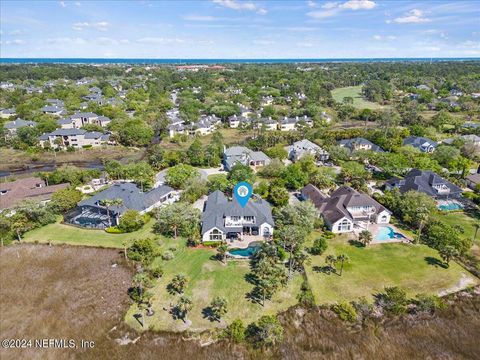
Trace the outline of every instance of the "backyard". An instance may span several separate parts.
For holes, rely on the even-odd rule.
[[[28,232],[23,237],[22,241],[27,242],[31,242],[74,245],[91,246],[110,248],[123,248],[123,244],[126,240],[128,242],[139,238],[152,237],[152,227],[155,221],[151,220],[139,230],[131,233],[119,234],[110,234],[102,230],[85,229],[63,224],[59,221]]]
[[[335,89],[331,91],[333,97],[336,102],[342,103],[345,97],[353,97],[353,107],[360,109],[370,109],[375,110],[387,108],[377,103],[371,102],[365,99],[362,95],[362,86],[351,86],[349,87],[344,87]]]
[[[321,256],[313,256],[311,264],[306,269],[308,279],[317,303],[334,303],[340,299],[353,300],[363,296],[373,301],[373,295],[381,291],[387,286],[399,286],[405,288],[409,296],[413,296],[419,293],[429,293],[436,294],[446,290],[453,290],[458,286],[476,284],[477,280],[459,265],[453,261],[448,268],[442,267],[437,251],[423,245],[411,245],[398,243],[371,245],[365,248],[354,243],[350,244],[348,235],[340,235],[328,241],[329,245],[325,253]],[[328,274],[322,272],[322,268],[326,266],[325,257],[331,254],[337,256],[345,253],[351,260],[345,264],[342,277],[334,273]],[[337,268],[341,267],[337,263]]]
[[[272,299],[266,302],[265,307],[250,301],[247,296],[254,286],[245,279],[249,271],[249,261],[245,260],[228,261],[226,265],[212,258],[217,251],[208,249],[194,249],[186,247],[184,240],[165,239],[161,245],[165,250],[172,246],[176,248],[173,259],[168,261],[156,260],[162,261],[165,274],[157,283],[154,289],[153,307],[155,314],[146,320],[148,327],[158,330],[181,331],[187,329],[194,331],[199,331],[214,327],[222,327],[236,319],[241,319],[246,323],[254,321],[265,314],[273,314],[283,311],[297,303],[296,297],[299,292],[302,279],[300,275],[295,276],[290,282],[287,287],[278,292]],[[174,320],[168,310],[172,304],[176,304],[180,296],[168,294],[167,285],[176,274],[184,274],[189,281],[184,294],[192,299],[193,309],[188,313],[189,326],[181,320]],[[215,296],[220,296],[226,298],[228,302],[228,312],[220,322],[212,322],[201,313],[210,303]],[[134,304],[127,313],[126,318],[127,323],[135,328],[140,329],[142,324],[133,316],[139,312]]]

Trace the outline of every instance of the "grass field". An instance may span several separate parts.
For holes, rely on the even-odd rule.
[[[185,247],[184,240],[178,240],[168,239],[162,247],[167,248],[174,244],[177,248],[174,259],[162,262],[166,275],[160,279],[153,291],[155,295],[153,301],[154,316],[147,318],[147,326],[156,330],[181,331],[187,329],[195,331],[202,330],[214,327],[222,327],[239,317],[246,323],[254,321],[265,314],[273,314],[285,310],[297,303],[296,296],[299,292],[302,279],[300,275],[295,276],[286,288],[279,292],[263,307],[248,300],[246,294],[252,290],[253,286],[246,281],[245,277],[249,271],[249,260],[230,261],[225,265],[212,258],[216,251],[207,249],[194,249]],[[164,310],[177,303],[179,296],[169,294],[166,288],[172,278],[179,273],[185,274],[189,281],[185,293],[192,299],[193,307],[188,316],[188,320],[192,322],[189,327],[181,320],[174,320],[169,312]],[[212,322],[203,316],[202,310],[207,307],[215,296],[225,297],[228,301],[228,312],[221,322]],[[140,322],[135,319],[134,315],[138,313],[136,306],[132,306],[126,316],[127,323],[137,329],[141,328]]]
[[[434,218],[446,223],[452,226],[455,225],[459,225],[464,231],[463,235],[465,238],[474,239],[476,228],[476,224],[480,224],[480,212],[468,214],[464,212],[440,212],[436,214],[435,213]],[[472,248],[472,252],[476,257],[480,259],[480,230],[478,230],[476,239]]]
[[[361,93],[362,86],[351,86],[349,87],[338,88],[331,91],[333,97],[336,102],[342,103],[345,97],[353,97],[353,106],[358,109],[370,109],[374,110],[387,108],[377,103],[371,102],[364,99]]]
[[[92,230],[79,228],[57,222],[31,231],[25,234],[22,241],[27,242],[31,242],[61,244],[91,246],[110,248],[123,248],[123,242],[139,238],[153,237],[152,228],[154,221],[150,220],[143,228],[135,232],[123,234],[109,234],[102,230]]]
[[[371,300],[373,295],[383,290],[385,286],[399,286],[405,288],[408,294],[412,296],[418,293],[437,293],[460,285],[459,281],[466,282],[468,277],[476,284],[475,278],[457,264],[452,261],[448,269],[435,264],[440,260],[436,251],[423,245],[389,244],[370,245],[366,248],[349,245],[347,235],[341,235],[329,241],[329,246],[325,254],[321,256],[313,256],[311,265],[307,267],[307,276],[317,303],[333,303],[341,299],[352,300],[364,296]],[[324,259],[329,253],[334,255],[345,254],[349,256],[350,262],[345,265],[342,276],[315,271],[316,267],[322,267],[326,265]]]

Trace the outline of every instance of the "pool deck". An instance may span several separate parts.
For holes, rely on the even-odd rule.
[[[368,227],[368,232],[369,230],[372,234],[372,238],[373,236],[372,242],[369,244],[375,244],[396,243],[410,243],[411,239],[403,232],[397,227],[395,225],[391,224],[370,224]],[[375,239],[381,227],[389,227],[393,228],[396,233],[399,233],[405,237],[403,238],[395,238],[387,240],[377,240]],[[360,232],[365,229],[355,229],[354,233],[358,236]]]
[[[231,240],[227,240],[228,249],[229,248],[233,248],[244,249],[248,247],[250,243],[255,242],[264,242],[265,240],[266,239],[262,236],[244,235],[239,239]]]

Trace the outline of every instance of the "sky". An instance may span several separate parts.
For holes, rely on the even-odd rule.
[[[312,0],[282,1],[267,0],[259,1],[248,0],[144,1],[84,1],[80,0],[44,1],[0,0],[0,57],[36,58],[181,58],[222,58],[226,59],[283,58],[382,58],[415,57],[480,57],[480,1],[451,1],[351,0],[329,1]]]

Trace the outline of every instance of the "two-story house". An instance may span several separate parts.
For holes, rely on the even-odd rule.
[[[245,207],[241,206],[236,199],[229,200],[221,191],[217,190],[209,195],[205,205],[201,220],[202,232],[202,241],[224,241],[227,239],[241,239],[246,235],[256,237],[260,240],[263,239],[268,239],[272,236],[274,228],[274,221],[272,216],[271,207],[269,203],[254,194]]]
[[[280,131],[292,131],[298,129],[298,127],[302,124],[305,126],[312,127],[313,123],[311,118],[305,115],[306,116],[301,117],[297,116],[292,118],[286,117],[285,117],[279,121],[279,125],[278,126]]]
[[[253,151],[245,147],[239,146],[234,146],[229,148],[225,148],[224,151],[223,164],[226,171],[230,171],[233,166],[238,163],[249,166],[253,168],[264,166],[270,163],[270,158],[266,154],[261,151]]]
[[[316,160],[323,161],[327,161],[329,158],[329,153],[325,150],[316,144],[307,139],[303,139],[294,143],[291,145],[286,147],[288,154],[288,158],[293,161],[296,161],[304,156],[309,155],[313,156]]]
[[[33,121],[25,120],[19,118],[15,120],[7,122],[4,124],[4,128],[7,130],[9,135],[12,136],[16,135],[18,129],[25,127],[33,127],[37,126],[37,123]]]
[[[386,224],[390,222],[391,212],[368,195],[357,191],[347,186],[343,186],[332,192],[330,196],[325,195],[317,188],[310,184],[301,190],[302,197],[307,200],[311,200],[324,220],[328,228],[335,233],[344,233],[353,231],[355,229],[368,229],[369,224]]]
[[[111,121],[111,119],[105,116],[101,116],[94,113],[88,112],[79,112],[67,118],[61,119],[56,122],[61,126],[62,129],[78,129],[86,125],[98,125],[102,127],[106,127]]]
[[[433,172],[424,170],[413,169],[405,175],[404,179],[402,179],[395,177],[387,181],[385,186],[388,191],[397,188],[402,193],[410,191],[415,191],[422,192],[436,199],[441,199],[456,198],[460,197],[462,193],[462,189]]]
[[[382,148],[368,140],[360,137],[355,137],[357,138],[346,139],[338,141],[336,145],[347,148],[350,152],[357,151],[368,151],[381,152],[385,151]]]
[[[44,147],[59,148],[74,147],[72,148],[92,147],[96,147],[107,144],[111,144],[110,138],[110,134],[104,134],[100,132],[94,132],[96,131],[88,132],[83,129],[72,128],[70,129],[58,129],[50,133],[46,133],[40,136],[39,139],[40,145]]]
[[[425,153],[431,153],[434,151],[438,144],[434,141],[430,139],[423,137],[412,136],[405,138],[403,141],[403,146],[411,146]]]

